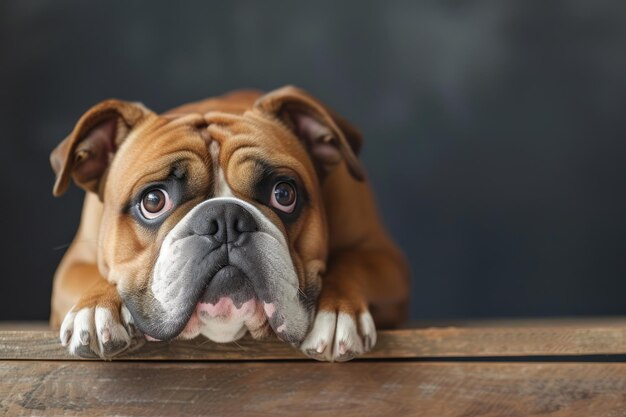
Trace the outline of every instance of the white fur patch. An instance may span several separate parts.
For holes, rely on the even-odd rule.
[[[126,324],[130,329],[131,325],[134,326],[134,320],[130,312],[127,307],[123,304],[121,311],[121,316],[124,324]]]
[[[104,359],[112,356],[128,348],[132,340],[133,319],[129,312],[124,305],[121,312],[122,322],[115,320],[112,313],[109,309],[101,307],[85,307],[76,312],[73,308],[65,317],[60,330],[60,337],[62,345],[67,347],[70,353],[79,356],[98,356]]]
[[[325,311],[319,311],[316,317],[312,328],[300,347],[304,353],[318,360],[333,361],[345,361],[370,350],[376,344],[376,331],[373,320],[368,310],[359,315],[359,324],[352,315],[343,312]]]
[[[326,360],[331,360],[332,352],[332,346],[329,350],[328,347],[332,345],[334,339],[335,327],[337,318],[335,312],[329,312],[321,311],[317,313],[313,326],[311,330],[300,347],[305,353],[308,351],[312,351],[329,358]]]
[[[211,320],[210,323],[205,323],[201,329],[201,333],[206,337],[211,340],[218,343],[226,343],[235,341],[246,335],[247,329],[242,320],[234,320],[226,322],[218,320]]]
[[[357,329],[357,324],[352,316],[341,311],[338,315],[335,333],[334,344],[334,352],[335,356],[342,356],[351,351],[357,354],[363,353],[363,344]]]
[[[364,347],[365,351],[368,351],[374,347],[376,343],[377,339],[377,334],[375,324],[370,312],[366,310],[366,311],[360,314],[359,319],[360,331],[363,336],[364,340]]]
[[[131,337],[124,326],[119,322],[114,320],[111,312],[108,308],[97,307],[95,313],[95,321],[98,344],[100,352],[105,352],[105,348],[103,344],[110,342],[116,343],[122,345],[129,345],[131,341]]]
[[[220,146],[218,142],[212,141],[209,147],[209,151],[211,155],[214,169],[214,178],[215,180],[214,193],[213,193],[215,197],[235,197],[230,187],[225,179],[224,171],[219,163],[219,158]]]
[[[67,346],[71,339],[73,332],[74,321],[76,314],[72,309],[66,315],[61,326],[60,331],[60,338],[62,346]]]
[[[76,354],[78,349],[82,346],[89,346],[93,349],[96,345],[94,337],[94,308],[83,308],[76,313],[73,323],[73,332],[70,343],[69,349],[71,353]]]

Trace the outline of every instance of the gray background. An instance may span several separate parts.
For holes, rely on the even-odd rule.
[[[501,0],[477,2],[445,1],[185,2],[93,2],[64,0],[0,2],[0,124],[1,232],[0,319],[44,319],[48,316],[52,273],[77,227],[82,193],[75,188],[58,201],[51,196],[53,176],[48,164],[49,151],[72,129],[74,123],[88,107],[108,97],[138,100],[157,111],[240,87],[274,88],[290,83],[303,87],[347,117],[365,133],[364,159],[386,223],[409,257],[413,273],[411,315],[416,318],[602,314],[626,314],[626,226],[625,167],[626,145],[626,2]]]

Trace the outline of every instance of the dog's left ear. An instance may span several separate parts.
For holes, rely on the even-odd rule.
[[[334,168],[341,160],[345,161],[350,172],[354,178],[360,181],[364,180],[364,170],[357,156],[362,143],[362,139],[360,133],[344,119],[333,112],[314,98],[304,91],[292,86],[287,86],[268,93],[259,98],[254,105],[257,109],[275,116],[285,123],[303,143],[307,149],[320,175],[324,176]]]

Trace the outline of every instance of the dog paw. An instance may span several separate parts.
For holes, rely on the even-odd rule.
[[[322,311],[317,312],[312,328],[300,347],[301,351],[311,358],[322,361],[334,361],[341,362],[350,360],[357,356],[369,351],[373,348],[376,342],[376,331],[373,319],[370,313],[366,310],[357,315],[339,311]]]
[[[126,350],[134,343],[144,337],[139,337],[139,331],[135,328],[132,316],[126,307],[122,305],[120,311],[113,311],[106,307],[96,306],[94,307],[85,307],[78,309],[73,309],[66,315],[60,330],[60,337],[62,345],[67,347],[70,353],[85,358],[97,358],[108,359]]]

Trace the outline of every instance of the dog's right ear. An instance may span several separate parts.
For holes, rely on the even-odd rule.
[[[53,196],[60,196],[67,190],[71,176],[76,184],[87,191],[98,193],[103,175],[107,169],[116,151],[132,129],[151,112],[139,103],[134,103],[111,99],[101,102],[90,109],[81,117],[70,135],[59,144],[50,155],[50,161],[53,169],[56,174],[56,179],[53,189]]]

